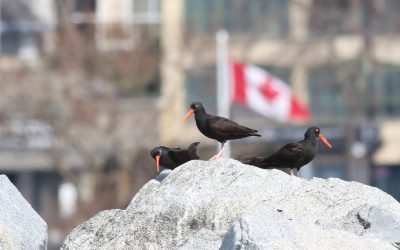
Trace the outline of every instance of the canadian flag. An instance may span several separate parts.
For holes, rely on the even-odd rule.
[[[292,91],[288,85],[278,78],[261,68],[251,65],[247,65],[236,62],[231,62],[232,70],[232,78],[233,83],[231,89],[232,97],[232,101],[242,104],[259,113],[265,116],[281,121],[300,120],[304,121],[310,119],[310,112],[307,106],[294,96]]]

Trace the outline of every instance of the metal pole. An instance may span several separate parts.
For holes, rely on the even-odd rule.
[[[217,63],[216,61],[217,69],[217,111],[218,115],[223,117],[230,118],[230,106],[231,102],[230,93],[230,70],[228,54],[228,44],[229,36],[226,30],[219,30],[216,35],[216,40],[217,48],[216,46],[217,54]],[[228,141],[222,156],[228,158],[231,156],[231,151],[230,144]],[[218,144],[218,149],[220,149],[220,144]]]
[[[2,53],[2,41],[1,43],[3,28],[3,23],[1,14],[2,6],[2,0],[0,0],[0,56]]]

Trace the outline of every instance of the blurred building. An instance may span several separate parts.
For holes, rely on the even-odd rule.
[[[0,3],[0,47],[1,55],[15,56],[25,63],[32,65],[37,64],[41,51],[44,49],[45,41],[49,36],[43,35],[54,29],[55,21],[55,14],[50,0],[31,1],[9,0],[2,0]]]
[[[148,124],[157,123],[156,101],[154,96],[140,92],[133,97],[124,88],[123,82],[127,77],[136,80],[133,85],[140,81],[148,85],[157,80],[158,60],[157,56],[160,21],[160,4],[158,0],[68,0],[64,1],[42,0],[0,0],[0,69],[2,81],[0,95],[0,174],[6,174],[49,225],[49,249],[58,249],[67,232],[99,210],[123,207],[146,181],[154,175],[155,169],[147,161],[151,160],[147,150],[156,144],[158,131]],[[128,75],[120,78],[114,70]],[[100,63],[110,58],[110,65]]]
[[[75,25],[84,33],[95,38],[96,48],[103,51],[112,50],[127,50],[132,49],[135,45],[135,41],[141,36],[143,32],[152,33],[157,36],[159,32],[160,16],[160,5],[159,0],[104,0],[100,1],[92,0],[70,0],[58,2],[50,0],[30,1],[32,0],[2,0],[0,6],[0,17],[1,55],[6,55],[17,56],[23,60],[40,60],[40,53],[49,54],[57,47],[54,32],[63,25]]]
[[[197,131],[193,122],[181,123],[182,116],[192,100],[201,100],[210,112],[215,113],[216,108],[215,33],[222,28],[230,33],[229,54],[234,58],[263,67],[290,83],[296,95],[310,105],[313,117],[311,123],[320,125],[325,135],[333,141],[335,149],[329,152],[324,150],[314,162],[311,175],[324,177],[335,176],[374,184],[400,198],[400,186],[395,180],[400,176],[400,156],[396,152],[399,147],[400,77],[399,17],[395,11],[399,6],[399,2],[394,0],[371,1],[345,0],[328,1],[320,0],[277,0],[255,1],[231,0],[207,1],[183,0],[164,0],[162,6],[162,36],[164,56],[162,64],[162,105],[160,129],[162,142],[187,141],[203,138]],[[306,124],[279,124],[236,105],[232,110],[234,119],[261,130],[265,141],[264,145],[256,148],[264,147],[264,151],[275,149],[284,142],[301,138]],[[183,138],[181,130],[188,131]]]

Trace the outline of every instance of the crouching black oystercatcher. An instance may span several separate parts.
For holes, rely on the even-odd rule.
[[[196,152],[198,146],[200,142],[195,142],[189,145],[187,149],[175,148],[170,148],[163,146],[159,146],[152,149],[150,153],[151,155],[156,161],[157,172],[160,172],[160,165],[164,167],[172,170],[186,162],[191,161],[189,160],[200,159]]]
[[[200,102],[193,102],[190,106],[188,113],[184,116],[184,120],[185,120],[194,113],[195,117],[196,124],[200,132],[206,136],[212,139],[219,141],[222,145],[220,152],[212,158],[219,158],[225,148],[225,144],[227,140],[239,139],[251,136],[262,136],[256,133],[259,131],[253,129],[242,126],[237,123],[230,120],[226,118],[213,115],[206,113],[206,112],[203,106]]]
[[[289,168],[292,176],[294,169],[298,170],[303,166],[309,163],[315,156],[317,152],[318,148],[316,138],[318,138],[323,142],[330,148],[332,148],[332,146],[324,136],[320,132],[320,128],[316,127],[311,127],[307,129],[303,140],[293,143],[288,144],[283,147],[277,152],[268,157],[251,157],[238,159],[243,163],[256,166],[262,168],[266,169],[275,168]]]

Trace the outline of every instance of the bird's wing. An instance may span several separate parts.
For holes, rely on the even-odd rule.
[[[171,149],[168,153],[169,157],[176,163],[181,164],[190,160],[191,160],[189,152],[185,149],[177,148],[173,148],[175,149]]]
[[[290,143],[281,148],[280,150],[264,160],[264,164],[276,167],[283,167],[286,165],[285,164],[294,162],[298,160],[302,157],[304,157],[304,148],[301,144],[297,142],[298,143]]]
[[[210,127],[211,127],[219,132],[217,133],[223,134],[227,134],[231,135],[240,134],[238,135],[249,133],[253,133],[257,132],[257,130],[251,129],[243,126],[235,122],[223,117],[211,115],[208,115],[208,120]]]

